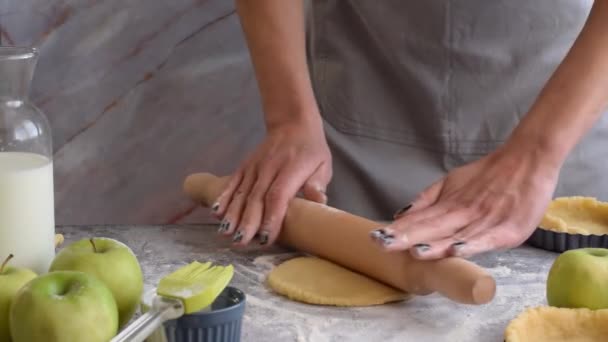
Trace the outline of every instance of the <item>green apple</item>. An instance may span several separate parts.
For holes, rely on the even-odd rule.
[[[119,312],[119,327],[124,326],[133,316],[139,306],[143,292],[143,274],[139,263],[135,255],[129,247],[121,242],[108,238],[93,238],[77,241],[67,246],[58,252],[50,267],[50,271],[68,270],[84,272],[95,276],[106,284],[112,292],[117,304]]]
[[[12,253],[0,266],[0,341],[10,341],[9,318],[10,306],[13,299],[18,290],[31,280],[37,277],[37,274],[26,268],[17,268],[8,266],[8,263],[13,257]]]
[[[118,332],[118,311],[115,301],[111,292],[105,284],[93,276],[82,272],[72,271],[58,271],[48,273],[31,280],[19,290],[13,300],[10,311],[10,326],[13,342],[63,342],[72,341],[105,342],[111,340]]]
[[[567,251],[558,256],[554,262],[548,274],[546,293],[548,304],[551,306],[567,308],[577,308],[600,309],[608,308],[608,249],[600,248],[582,248]]]

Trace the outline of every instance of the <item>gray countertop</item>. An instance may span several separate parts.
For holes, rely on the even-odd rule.
[[[545,280],[552,262],[557,254],[527,247],[523,247],[500,253],[490,253],[472,260],[487,269],[497,280],[497,294],[493,301],[487,305],[475,306],[457,304],[437,295],[418,297],[406,302],[365,308],[341,308],[314,306],[293,302],[275,294],[264,285],[265,276],[274,265],[297,254],[275,247],[263,251],[255,248],[231,249],[228,241],[215,235],[215,225],[185,226],[122,226],[58,227],[56,232],[64,234],[66,240],[64,245],[81,238],[90,237],[108,237],[118,239],[131,247],[138,257],[144,271],[146,290],[152,289],[159,279],[176,268],[193,260],[232,263],[235,267],[235,275],[232,284],[247,293],[247,307],[243,325],[242,341],[310,341],[314,342],[341,341],[502,341],[504,329],[509,322],[527,307],[545,304]]]

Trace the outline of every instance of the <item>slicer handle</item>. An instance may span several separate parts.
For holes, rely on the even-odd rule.
[[[179,300],[160,297],[156,297],[150,310],[129,325],[115,337],[110,342],[143,342],[159,328],[165,321],[178,318],[185,314],[183,303]]]

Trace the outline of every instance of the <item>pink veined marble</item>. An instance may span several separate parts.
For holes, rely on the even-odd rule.
[[[220,174],[230,173],[263,136],[264,131],[258,94],[247,51],[232,1],[216,0],[205,1],[117,0],[32,0],[10,1],[0,0],[0,41],[2,45],[32,45],[40,48],[40,58],[30,98],[49,116],[54,134],[56,210],[57,224],[146,223],[150,224],[200,222],[212,221],[205,210],[198,209],[181,193],[181,182],[188,173],[204,170]]]

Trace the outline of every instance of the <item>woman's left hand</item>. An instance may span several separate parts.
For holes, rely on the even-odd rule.
[[[371,232],[372,238],[390,251],[409,250],[414,257],[420,259],[436,259],[448,256],[458,256],[467,257],[487,251],[513,248],[524,242],[531,234],[542,218],[555,189],[559,173],[559,165],[546,162],[542,153],[524,144],[509,144],[479,160],[450,171],[445,177],[422,192],[413,203],[400,213],[396,214],[395,221],[388,226]]]

